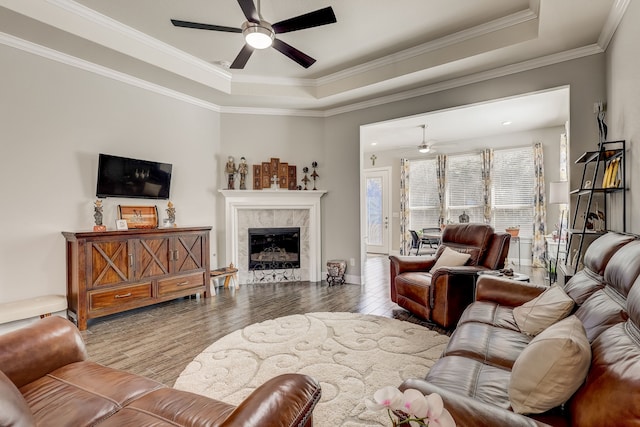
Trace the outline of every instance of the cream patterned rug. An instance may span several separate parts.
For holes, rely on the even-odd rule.
[[[202,394],[235,405],[239,403],[253,390],[268,379],[282,373],[296,372],[312,376],[322,385],[322,396],[314,412],[314,425],[318,427],[390,425],[385,411],[370,411],[365,402],[371,399],[376,390],[387,385],[399,386],[404,379],[424,376],[440,355],[449,338],[414,323],[376,316],[341,312],[337,313],[312,313],[282,317],[249,326],[225,336],[207,348],[188,365],[176,381],[174,388]]]

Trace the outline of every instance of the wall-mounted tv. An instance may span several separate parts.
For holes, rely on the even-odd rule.
[[[100,153],[99,157],[96,196],[100,198],[113,197],[159,199],[169,199],[172,168],[171,164],[121,157]]]

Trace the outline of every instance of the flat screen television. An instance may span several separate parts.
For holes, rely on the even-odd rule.
[[[96,196],[100,198],[112,197],[158,199],[169,199],[172,169],[172,164],[121,157],[100,153],[99,157]]]

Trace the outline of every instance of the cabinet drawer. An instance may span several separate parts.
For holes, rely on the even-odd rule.
[[[201,272],[193,274],[175,277],[166,279],[162,279],[158,281],[158,292],[159,296],[163,296],[169,294],[184,291],[184,290],[204,286],[204,273]]]
[[[146,282],[141,284],[102,291],[93,291],[89,292],[89,310],[99,310],[127,304],[139,302],[139,301],[149,299],[152,297],[152,286],[150,282]]]

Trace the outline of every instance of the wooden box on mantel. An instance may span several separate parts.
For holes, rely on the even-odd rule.
[[[253,188],[254,190],[258,190],[262,189],[262,185],[261,170],[262,166],[260,165],[253,165]]]
[[[269,189],[271,185],[270,164],[269,162],[262,162],[262,174],[261,172],[262,180],[262,188],[265,189]]]
[[[280,162],[280,158],[271,158],[269,162],[263,162],[253,165],[253,190],[271,189],[274,175],[276,176],[279,189],[297,190],[297,167],[284,162]]]
[[[288,163],[281,162],[279,165],[278,172],[279,188],[286,189],[288,189]]]
[[[288,189],[291,190],[297,190],[297,167],[294,165],[289,165],[288,168]]]

